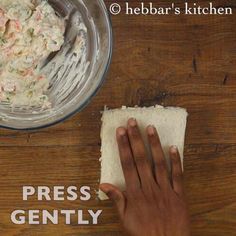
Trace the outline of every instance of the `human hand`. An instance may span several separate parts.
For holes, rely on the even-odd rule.
[[[137,123],[136,119],[129,119],[127,129],[123,127],[117,129],[117,141],[119,149],[122,166],[126,182],[126,191],[122,192],[115,186],[105,183],[100,185],[100,189],[108,195],[108,196],[115,204],[125,232],[131,236],[190,236],[189,222],[189,218],[184,196],[183,181],[183,175],[179,153],[176,147],[170,147],[171,172],[171,176],[169,177],[167,166],[164,155],[158,135],[157,130],[152,126],[147,126],[147,133],[152,155],[154,166],[153,170],[147,156],[144,144]]]

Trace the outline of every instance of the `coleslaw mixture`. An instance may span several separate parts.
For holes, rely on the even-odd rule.
[[[65,24],[65,20],[57,16],[54,9],[49,4],[46,0],[0,0],[0,102],[8,102],[12,107],[19,106],[35,106],[44,108],[48,108],[51,106],[46,92],[49,86],[49,82],[45,75],[40,73],[40,66],[51,53],[60,50],[60,49],[64,42]]]

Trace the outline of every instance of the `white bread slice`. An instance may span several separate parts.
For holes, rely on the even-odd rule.
[[[125,182],[123,172],[121,166],[117,143],[116,142],[116,128],[122,126],[126,127],[128,118],[136,118],[143,136],[147,148],[148,150],[148,146],[146,134],[146,127],[149,125],[153,125],[157,128],[163,148],[166,157],[168,158],[168,151],[170,146],[174,145],[178,147],[181,156],[182,166],[183,164],[183,155],[185,134],[187,115],[186,109],[180,108],[156,106],[155,107],[143,108],[130,108],[122,107],[121,109],[109,110],[104,110],[102,118],[101,141],[102,141],[101,148],[101,176],[100,183],[109,183],[119,187],[121,190],[125,190]],[[103,192],[99,191],[99,198],[106,201],[107,197]]]

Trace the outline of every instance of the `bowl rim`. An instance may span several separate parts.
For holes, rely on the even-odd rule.
[[[42,129],[50,127],[56,125],[65,121],[78,113],[88,106],[88,105],[91,101],[96,95],[98,93],[105,81],[111,64],[113,52],[113,31],[111,17],[104,1],[105,0],[98,0],[102,7],[108,24],[108,29],[109,41],[108,39],[109,47],[109,53],[108,57],[107,64],[104,71],[100,81],[98,85],[92,94],[84,101],[82,105],[73,111],[62,118],[59,119],[44,125],[41,125],[29,128],[18,128],[5,125],[0,125],[0,128],[17,131],[30,131]]]

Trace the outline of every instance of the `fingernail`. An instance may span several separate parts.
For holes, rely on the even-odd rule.
[[[171,153],[175,154],[179,151],[178,150],[177,146],[171,146],[170,150],[171,152]]]
[[[155,134],[156,130],[156,129],[153,125],[149,125],[147,129],[148,134],[152,136],[153,135]]]
[[[123,136],[125,136],[126,132],[125,128],[121,127],[117,129],[117,131],[118,135]]]
[[[128,122],[128,124],[132,127],[133,127],[137,126],[137,122],[136,119],[132,118],[130,118]]]

